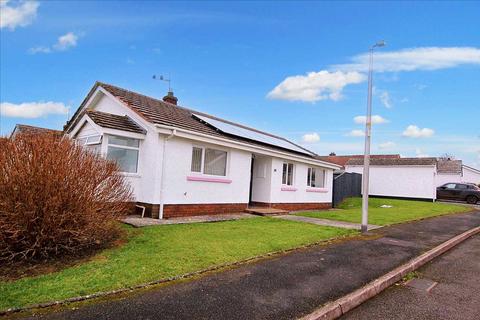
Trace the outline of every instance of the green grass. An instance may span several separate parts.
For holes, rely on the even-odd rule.
[[[118,248],[103,251],[91,261],[50,274],[7,282],[0,282],[0,310],[12,307],[18,307],[30,304],[63,299],[74,296],[90,294],[95,292],[115,289],[203,269],[215,265],[232,262],[267,253],[296,247],[331,238],[356,233],[349,230],[319,226],[303,223],[263,217],[256,217],[242,220],[212,223],[155,226],[138,229],[126,228],[131,236],[126,244]]]
[[[404,222],[446,214],[465,212],[472,210],[467,206],[454,204],[436,203],[421,201],[414,201],[391,199],[369,198],[369,223],[377,225],[386,225]],[[299,212],[297,215],[309,217],[335,220],[359,223],[361,222],[361,208],[362,198],[348,198],[338,208],[342,210],[336,210],[309,212]],[[381,208],[380,205],[391,205],[393,208]]]

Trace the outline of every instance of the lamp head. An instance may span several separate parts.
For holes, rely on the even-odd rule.
[[[386,42],[383,40],[381,40],[377,42],[376,43],[373,47],[382,47],[386,46]]]

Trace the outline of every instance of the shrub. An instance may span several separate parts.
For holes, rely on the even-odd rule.
[[[84,150],[69,139],[58,135],[38,134],[20,134],[10,139],[0,139],[0,260],[12,262],[43,260],[65,255],[76,254],[103,246],[118,235],[119,227],[115,220],[127,213],[130,207],[131,195],[130,188],[118,171],[116,164]]]

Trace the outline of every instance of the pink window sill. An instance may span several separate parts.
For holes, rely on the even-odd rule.
[[[221,178],[216,178],[197,176],[187,176],[187,181],[195,181],[206,182],[219,183],[223,183],[228,184],[232,183],[232,180]]]
[[[282,186],[281,191],[297,191],[297,188],[291,187],[283,187]]]
[[[325,193],[328,193],[328,189],[324,188],[307,188],[306,191],[307,192]]]

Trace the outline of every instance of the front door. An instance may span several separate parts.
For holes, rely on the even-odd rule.
[[[253,156],[252,155],[251,163],[250,178],[250,182],[249,199],[249,203],[253,202],[252,201],[253,187],[253,180],[254,164],[254,160],[255,160]]]

